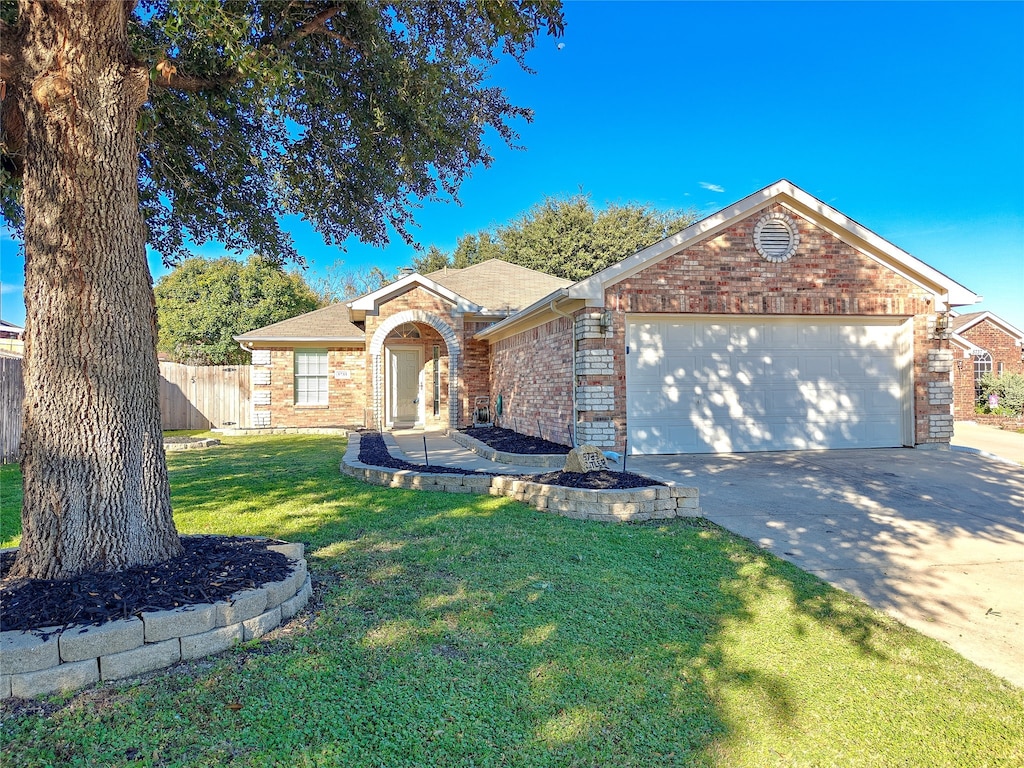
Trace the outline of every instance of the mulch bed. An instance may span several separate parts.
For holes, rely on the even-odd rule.
[[[11,580],[7,578],[15,558],[15,552],[0,553],[0,626],[5,630],[20,630],[77,625],[99,625],[112,620],[130,618],[142,612],[165,610],[182,606],[218,602],[241,590],[254,588],[286,578],[292,570],[292,563],[284,554],[267,550],[268,541],[224,536],[187,536],[180,538],[185,551],[181,556],[149,566],[138,566],[115,572],[96,572],[65,580]]]
[[[495,427],[474,427],[463,431],[467,435],[479,440],[497,451],[529,455],[566,455],[571,450],[570,446],[559,444],[537,437],[524,435],[505,428]]]
[[[360,445],[359,460],[363,463],[378,467],[399,470],[409,470],[432,474],[447,474],[470,475],[485,474],[470,470],[430,465],[415,464],[393,457],[389,452],[380,432],[367,430],[360,433]]]
[[[536,474],[513,476],[519,479],[546,484],[573,488],[603,490],[626,489],[664,485],[660,482],[634,474],[609,471],[582,473],[573,473],[557,471]],[[365,431],[361,433],[359,458],[361,462],[369,465],[399,470],[409,470],[424,473],[439,474],[446,473],[451,474],[493,476],[497,473],[478,472],[459,468],[419,465],[394,458],[388,451],[382,436],[378,431]],[[525,438],[532,441],[538,438]]]

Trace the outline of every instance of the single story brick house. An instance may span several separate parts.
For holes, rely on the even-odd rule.
[[[991,372],[1000,375],[1007,373],[1024,374],[1024,333],[990,311],[957,315],[950,320],[951,340],[955,361],[953,372],[954,394],[954,417],[958,420],[969,420],[975,417],[975,405],[978,395],[977,382],[985,372]]]
[[[946,445],[952,434],[954,355],[949,324],[952,308],[980,301],[975,293],[783,179],[576,284],[492,259],[465,269],[406,275],[373,293],[236,337],[253,355],[253,424],[270,427],[419,424],[457,427],[471,423],[483,403],[497,424],[562,443],[588,443],[633,454]]]

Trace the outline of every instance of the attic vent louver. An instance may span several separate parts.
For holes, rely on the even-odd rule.
[[[795,223],[791,218],[781,213],[771,213],[762,217],[755,226],[753,237],[756,250],[765,259],[771,262],[784,262],[793,256],[799,243],[799,237]]]

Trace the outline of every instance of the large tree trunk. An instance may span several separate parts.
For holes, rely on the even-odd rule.
[[[24,182],[26,273],[26,322],[22,539],[13,576],[62,579],[89,570],[110,570],[164,560],[182,552],[171,514],[166,464],[162,446],[154,300],[145,251],[145,232],[138,204],[138,153],[135,137],[137,114],[147,95],[148,72],[133,61],[128,45],[127,16],[133,3],[66,1],[22,4],[20,87],[15,95],[25,119]]]

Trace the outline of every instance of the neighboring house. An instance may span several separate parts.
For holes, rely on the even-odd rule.
[[[1007,373],[1024,374],[1024,333],[990,311],[953,316],[950,321],[951,337],[955,358],[953,374],[954,390],[954,417],[959,420],[969,420],[975,417],[975,406],[979,394],[978,381],[984,373],[991,372],[1000,375]]]
[[[567,444],[571,440],[634,453],[721,452],[948,444],[952,433],[953,361],[948,324],[951,308],[978,302],[977,295],[784,179],[580,282],[572,283],[498,261],[425,275],[409,274],[371,294],[236,337],[253,355],[254,423],[270,427],[417,424],[457,427],[473,421],[478,397],[486,399],[498,424]]]
[[[24,351],[24,328],[4,320],[0,319],[0,352],[4,352],[10,355],[21,356]]]

